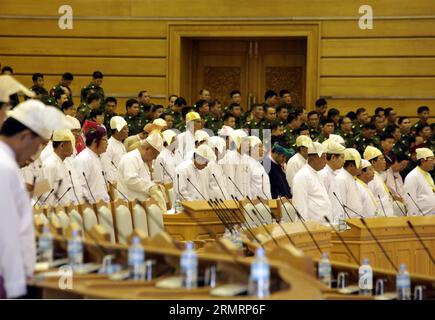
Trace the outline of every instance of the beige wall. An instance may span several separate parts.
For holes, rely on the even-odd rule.
[[[43,72],[46,76],[46,87],[49,88],[57,82],[62,72],[69,71],[77,76],[72,89],[77,96],[81,87],[88,82],[92,71],[99,69],[105,74],[104,86],[106,93],[121,97],[119,110],[123,111],[125,98],[136,95],[139,90],[148,89],[156,102],[166,104],[165,97],[172,92],[168,92],[168,79],[171,75],[168,65],[168,25],[172,23],[195,23],[228,20],[256,23],[274,19],[283,24],[295,18],[304,22],[320,22],[319,61],[319,94],[330,99],[330,106],[338,106],[345,112],[360,106],[367,106],[370,110],[379,105],[396,107],[403,114],[414,115],[416,107],[421,104],[432,105],[435,100],[435,0],[387,0],[383,1],[325,0],[251,0],[247,1],[211,0],[205,1],[189,0],[72,0],[67,2],[74,8],[74,30],[60,30],[57,25],[58,9],[66,1],[2,0],[0,6],[0,63],[13,66],[18,79],[30,87],[32,72]],[[358,8],[362,3],[372,5],[375,17],[374,30],[359,30],[358,25]]]

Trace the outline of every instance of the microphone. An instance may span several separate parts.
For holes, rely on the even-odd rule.
[[[361,221],[368,231],[377,244],[380,248],[384,255],[393,267],[396,272],[398,272],[398,269],[392,260],[389,256],[386,251],[382,245],[376,237],[368,226],[364,218],[360,218]]]
[[[47,196],[43,201],[45,203],[54,191],[55,189],[54,188],[52,189],[51,190]]]
[[[36,206],[43,195],[42,193],[37,199],[34,205],[32,206],[35,207]]]
[[[411,230],[412,230],[419,241],[430,258],[432,262],[433,265],[435,265],[435,261],[431,253],[415,229],[412,223],[408,220],[407,223]]]
[[[94,203],[96,203],[96,201],[93,195],[89,185],[88,182],[88,181],[84,172],[82,172],[83,175],[88,189],[92,198],[93,198]]]
[[[249,212],[242,206],[240,206],[245,212],[249,218],[255,225],[257,227],[258,225],[255,220],[256,219],[253,219]],[[234,201],[238,205],[239,205],[238,200],[238,198],[231,194],[231,196]]]
[[[340,232],[336,229],[335,228],[327,216],[324,216],[324,218],[328,223],[330,226],[334,231],[338,237],[339,239],[345,247],[346,249],[349,253],[353,259],[356,263],[358,265],[360,264],[358,260],[350,249],[349,247],[342,237],[341,238]]]
[[[335,192],[334,190],[333,193],[333,194],[337,200],[340,205],[343,209],[345,213],[349,219],[351,218],[349,214],[347,213],[346,208],[343,204],[339,199],[336,193]]]
[[[236,188],[238,192],[239,192],[242,197],[244,197],[244,196],[240,190],[237,186],[233,181],[230,176],[229,178],[228,176],[228,178]]]
[[[381,207],[383,211],[385,217],[387,217],[383,204],[381,198],[379,194],[377,194],[379,200],[381,205]]]
[[[259,244],[262,248],[264,246],[262,244],[251,230],[251,228],[247,222],[248,221],[241,221],[241,225],[242,223],[246,228],[246,229],[250,234],[254,240],[259,243]],[[218,199],[223,205],[226,209],[231,217],[235,220],[238,220],[239,218],[235,212],[233,211],[235,210],[230,210],[222,199]],[[241,208],[237,207],[242,216],[243,216],[243,214],[240,209]]]
[[[188,177],[187,180],[194,188],[200,195],[204,200],[207,200],[203,195],[196,187],[190,180]]]
[[[216,178],[214,173],[212,173],[212,175],[216,182],[222,194],[223,198],[227,197],[225,195],[225,194],[219,184],[217,178]]]
[[[323,253],[320,247],[314,237],[310,230],[308,228],[298,211],[296,211],[296,213],[298,217],[301,221],[301,222],[308,233],[313,242],[318,250],[321,256]]]
[[[106,182],[110,184],[109,185],[113,187],[120,195],[121,193],[121,195],[128,203],[129,199],[125,196],[125,194],[120,191],[114,184],[109,181]]]
[[[401,212],[403,216],[407,216],[407,215],[401,207],[396,199],[394,198],[392,193],[391,192],[390,190],[389,193],[393,200],[396,204]]]
[[[353,213],[359,216],[360,218],[364,218],[365,217],[361,214],[357,212],[351,208],[349,207],[345,204],[342,205]]]
[[[414,204],[417,208],[422,216],[426,216],[425,215],[421,209],[414,200],[412,196],[411,196],[409,192],[407,194],[413,202]]]
[[[179,174],[177,174],[177,184],[178,194],[182,197],[185,202],[186,200],[186,198],[182,195],[180,191],[179,178]]]
[[[71,187],[69,187],[61,196],[58,200],[57,198],[57,204],[59,204],[61,199],[71,190]]]
[[[117,171],[118,169],[118,168],[113,161],[112,159],[111,161],[110,161],[113,166]]]
[[[259,210],[255,208],[255,206],[253,202],[248,195],[246,197],[254,207],[258,214],[261,218],[263,220],[264,224],[268,224],[267,223],[266,219],[262,216]],[[273,214],[272,217],[273,218],[274,218]]]
[[[280,201],[287,215],[291,222],[294,222],[294,220],[293,220],[288,212],[288,210],[287,210],[281,197],[278,197],[278,198]],[[291,204],[293,207],[294,208],[293,204]]]
[[[276,246],[280,247],[279,243],[277,241],[272,235],[270,231],[268,230],[266,225],[265,224],[261,224],[264,229],[271,239],[272,239]],[[252,209],[252,213],[258,218],[258,216],[256,212],[255,213],[255,209]]]
[[[209,205],[215,212],[218,217],[224,225],[226,229],[231,230],[229,231],[234,230],[233,226],[228,223],[224,217],[223,219],[223,214],[220,210],[219,208],[215,208],[213,205],[213,204],[212,200],[208,200],[207,202]]]
[[[277,222],[278,225],[286,236],[289,241],[292,245],[296,247],[295,243],[294,242],[291,238],[289,234],[285,231],[285,229],[281,224]],[[257,196],[257,198],[263,205],[267,211],[268,211],[272,218],[274,218],[274,217],[270,209],[264,204],[259,196]]]
[[[108,182],[105,175],[104,171],[102,171],[102,173],[106,186],[107,191],[111,202],[112,201],[113,201],[112,197],[110,193],[110,188],[109,190]]]
[[[173,183],[173,179],[169,172],[168,172],[163,164],[164,163],[160,163],[160,165],[161,165],[163,169],[170,178],[172,181]]]
[[[72,177],[71,171],[69,169],[68,171],[71,183],[75,198],[76,198],[77,202],[78,205],[80,202],[77,196],[73,182]]]
[[[264,174],[261,175],[262,188],[262,192],[265,197],[265,199],[269,199],[268,198],[265,192],[264,191],[264,179],[263,181]]]

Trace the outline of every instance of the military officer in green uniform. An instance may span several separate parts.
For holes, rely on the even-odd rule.
[[[339,119],[339,128],[336,132],[336,134],[340,135],[345,141],[346,148],[352,148],[353,144],[354,134],[352,130],[352,122],[350,118],[348,117],[344,117]]]
[[[334,122],[331,118],[327,118],[322,121],[322,131],[319,136],[318,136],[316,141],[320,143],[322,143],[329,138],[330,134],[333,134],[335,127]]]
[[[48,92],[44,87],[44,78],[43,74],[39,73],[36,73],[32,75],[33,86],[29,89],[34,92],[35,92],[36,96],[36,99],[41,100],[46,99],[44,98],[48,96]],[[24,99],[26,100],[29,98],[25,95]]]
[[[428,119],[430,115],[430,111],[428,106],[420,106],[417,110],[418,115],[419,117],[419,121],[414,124],[411,129],[411,131],[415,133],[417,129],[420,125],[426,124],[428,123]]]
[[[187,105],[187,103],[185,99],[181,97],[177,97],[177,99],[175,100],[173,105],[165,110],[165,114],[171,115],[173,119],[173,127],[175,128],[183,121],[181,111],[183,107]]]
[[[214,99],[209,101],[209,114],[210,115],[206,116],[205,123],[205,128],[212,130],[215,135],[219,134],[218,133],[218,130],[222,128],[223,122],[221,115],[221,103],[217,100]]]
[[[73,104],[73,96],[72,91],[70,87],[74,78],[74,77],[71,73],[67,72],[63,74],[59,83],[54,86],[50,91],[50,95],[53,96],[55,91],[62,89],[62,87],[66,88],[69,92],[68,96],[68,100],[72,102]]]
[[[352,126],[352,132],[355,134],[353,135],[357,135],[362,132],[363,125],[369,122],[369,119],[367,110],[364,108],[358,108],[356,111],[356,119],[353,125]]]
[[[308,124],[310,138],[314,141],[317,139],[320,134],[321,130],[321,129],[319,125],[319,115],[317,111],[311,111],[308,113],[307,122],[307,126]]]
[[[254,104],[251,110],[251,111],[253,118],[245,124],[245,128],[250,129],[251,134],[252,136],[254,132],[255,134],[255,130],[258,130],[259,138],[262,139],[262,132],[266,124],[264,118],[264,110],[263,105],[259,104]]]
[[[100,101],[100,97],[97,93],[93,93],[88,96],[88,97],[86,102],[81,103],[77,109],[76,117],[80,122],[82,126],[84,122],[90,118],[90,113],[92,109],[99,109],[101,104]]]
[[[119,115],[115,112],[117,105],[117,99],[113,97],[107,97],[105,101],[104,123],[104,124],[107,129],[111,128],[110,127],[110,122],[111,118]],[[109,130],[107,131],[109,138],[111,134],[111,130]]]
[[[246,128],[245,123],[243,119],[242,110],[240,104],[234,103],[233,103],[228,106],[228,110],[227,112],[233,114],[236,120],[236,122],[235,129],[239,129]]]
[[[81,101],[82,103],[86,101],[86,97],[88,96],[89,91],[94,91],[100,98],[100,109],[104,111],[105,96],[103,88],[101,87],[103,80],[103,74],[99,71],[94,71],[92,77],[92,81],[86,86],[81,89]]]
[[[135,135],[141,133],[146,123],[144,117],[140,113],[140,106],[138,100],[134,99],[129,99],[126,103],[126,113],[124,117],[127,123],[129,131],[129,136]]]
[[[366,147],[368,146],[372,146],[376,147],[377,146],[373,138],[375,136],[376,132],[376,126],[372,123],[367,123],[363,125],[361,133],[355,136],[353,143],[354,147],[362,154],[363,154]]]

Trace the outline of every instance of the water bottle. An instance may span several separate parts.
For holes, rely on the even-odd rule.
[[[327,253],[323,253],[320,261],[318,267],[318,276],[321,282],[325,284],[327,287],[331,287],[331,277],[332,269],[331,264],[329,260],[328,255]]]
[[[185,251],[181,255],[180,262],[180,266],[182,277],[182,284],[184,288],[188,289],[192,289],[198,287],[198,259],[193,247],[193,242],[187,242]]]
[[[53,261],[53,237],[47,225],[46,224],[43,228],[43,232],[39,238],[38,244],[39,246],[40,260],[41,262],[45,262],[52,263]]]
[[[345,215],[342,213],[339,214],[338,223],[338,230],[341,231],[345,231],[347,229],[347,225],[345,219]]]
[[[175,213],[178,213],[183,212],[183,206],[181,204],[180,200],[176,200],[175,203],[174,207],[175,211]]]
[[[369,266],[369,261],[368,259],[364,259],[362,264],[359,269],[359,293],[362,295],[370,295],[372,294],[373,284],[373,271],[370,265]]]
[[[74,271],[80,268],[83,263],[83,244],[82,239],[79,233],[79,230],[75,229],[72,232],[72,238],[68,240],[68,247],[67,245],[68,256],[69,262]]]
[[[249,295],[254,296],[260,298],[264,298],[270,296],[270,268],[268,262],[266,258],[264,248],[257,248],[256,250],[255,259],[251,265],[251,269],[249,281],[248,290]]]
[[[128,262],[130,273],[131,278],[136,281],[145,280],[145,255],[144,250],[140,242],[140,238],[135,235],[132,239],[132,244],[128,251]]]
[[[410,300],[411,298],[411,285],[410,276],[407,270],[407,268],[405,264],[401,264],[400,267],[399,273],[397,275],[396,280],[396,284],[398,300]]]
[[[236,229],[233,234],[232,240],[235,246],[239,249],[243,248],[243,244],[239,231]]]
[[[225,227],[225,231],[223,235],[223,239],[229,240],[232,241],[232,235],[230,231],[226,228]]]

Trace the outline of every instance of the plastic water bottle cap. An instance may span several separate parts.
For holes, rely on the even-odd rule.
[[[322,258],[324,259],[328,259],[328,253],[324,252],[322,254]]]
[[[73,229],[72,232],[72,236],[75,237],[79,235],[79,230],[75,229]]]
[[[367,258],[366,257],[363,261],[363,265],[368,265],[369,263],[369,259]]]
[[[400,267],[400,271],[406,271],[407,269],[406,264],[401,264]]]
[[[44,225],[43,228],[43,233],[48,233],[49,232],[49,228],[48,225]]]
[[[265,255],[264,249],[260,247],[261,248],[257,248],[256,251],[256,256],[259,257],[264,257]]]
[[[132,244],[139,244],[140,242],[140,240],[138,236],[134,236],[132,239]]]
[[[193,250],[193,243],[189,241],[189,242],[186,243],[186,250]]]

